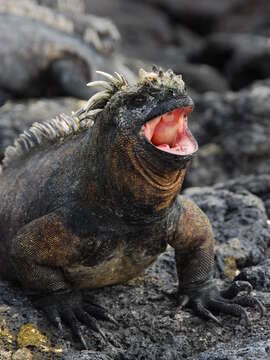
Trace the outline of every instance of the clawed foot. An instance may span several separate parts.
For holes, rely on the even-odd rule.
[[[62,320],[70,328],[75,339],[79,340],[85,349],[88,349],[86,342],[82,334],[80,326],[81,323],[87,326],[94,331],[100,334],[105,341],[106,337],[96,320],[105,320],[117,324],[114,318],[101,306],[85,301],[80,294],[60,293],[58,294],[54,294],[34,301],[37,308],[42,309],[51,323],[53,324],[63,333]]]
[[[198,289],[192,289],[182,291],[183,295],[179,294],[178,298],[180,307],[186,306],[192,309],[198,316],[207,320],[211,319],[217,324],[221,325],[220,320],[213,314],[220,313],[228,314],[242,318],[248,327],[250,325],[250,321],[244,307],[258,307],[258,308],[262,317],[265,312],[265,308],[261,302],[250,294],[252,290],[252,286],[249,282],[243,281],[235,281],[226,289],[220,291],[214,284],[208,284]],[[236,296],[243,291],[247,291],[247,294]]]

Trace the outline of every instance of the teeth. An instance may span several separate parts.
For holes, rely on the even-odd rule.
[[[164,149],[170,149],[170,146],[167,144],[162,144],[158,146],[159,148]]]

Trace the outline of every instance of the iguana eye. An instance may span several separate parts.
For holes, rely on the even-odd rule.
[[[133,99],[130,99],[131,103],[132,106],[137,107],[135,106],[140,106],[144,105],[147,101],[147,100],[146,96],[142,95],[137,95],[131,98]]]

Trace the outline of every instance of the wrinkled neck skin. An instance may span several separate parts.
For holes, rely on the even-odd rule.
[[[166,163],[155,157],[142,148],[136,147],[132,141],[127,141],[125,137],[122,142],[109,141],[111,139],[100,136],[100,132],[95,128],[88,140],[88,156],[87,177],[85,180],[85,185],[89,204],[96,208],[102,208],[104,212],[117,216],[123,219],[127,222],[140,224],[153,222],[166,217],[170,211],[173,211],[175,200],[177,195],[181,189],[185,174],[187,162],[170,168],[166,167]]]

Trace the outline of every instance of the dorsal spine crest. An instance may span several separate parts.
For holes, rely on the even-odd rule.
[[[14,144],[7,147],[4,154],[4,158],[0,167],[0,173],[10,166],[13,163],[19,159],[25,158],[35,150],[45,145],[56,143],[64,140],[70,136],[79,133],[88,129],[92,126],[95,119],[98,113],[102,112],[105,105],[114,94],[124,86],[129,85],[123,75],[115,73],[115,76],[99,71],[97,71],[98,74],[105,77],[107,81],[94,81],[86,85],[93,86],[103,87],[103,91],[98,92],[89,99],[85,106],[70,115],[62,114],[48,121],[41,123],[36,122],[27,130],[26,130],[15,139]]]

